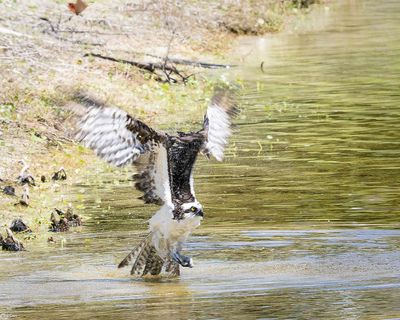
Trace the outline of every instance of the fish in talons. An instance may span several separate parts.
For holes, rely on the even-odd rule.
[[[178,252],[174,252],[170,254],[173,261],[184,267],[188,267],[192,268],[193,266],[193,259],[189,257],[183,255]]]

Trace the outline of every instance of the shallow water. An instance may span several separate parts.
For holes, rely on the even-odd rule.
[[[400,5],[399,1],[349,0],[327,10],[323,8],[295,32],[242,41],[235,52],[235,59],[244,66],[226,76],[241,79],[243,112],[238,120],[238,129],[224,164],[200,160],[196,169],[197,196],[205,207],[206,218],[186,248],[195,259],[195,268],[184,271],[179,279],[144,280],[131,278],[128,269],[117,270],[116,265],[145,233],[146,221],[157,208],[142,205],[127,179],[129,173],[99,168],[96,177],[75,186],[72,191],[83,204],[88,217],[85,226],[70,233],[56,236],[57,244],[49,244],[39,239],[24,253],[0,253],[0,319],[110,318],[217,319],[337,318],[354,319],[400,318],[400,205],[399,201],[400,147],[399,73],[400,69]],[[259,69],[262,60],[264,72]]]

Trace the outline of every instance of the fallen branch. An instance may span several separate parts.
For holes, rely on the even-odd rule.
[[[187,76],[182,74],[174,65],[167,65],[165,62],[161,63],[151,63],[153,62],[145,63],[135,61],[131,61],[123,59],[119,59],[107,56],[104,56],[100,54],[90,53],[86,53],[88,54],[84,54],[84,57],[94,57],[115,62],[131,65],[140,69],[156,75],[159,77],[159,80],[162,80],[161,76],[156,71],[162,71],[165,77],[165,81],[170,82],[176,83],[179,81],[175,78],[171,77],[172,74],[179,77],[183,83],[186,83],[187,81],[193,74]]]
[[[128,64],[136,67],[150,72],[154,72],[157,69],[163,69],[164,65],[165,64],[159,63],[144,63],[122,59],[119,59],[98,54],[92,53],[88,53],[83,56],[85,57],[90,57],[88,56],[100,58],[102,59],[111,61],[116,62]],[[174,71],[168,67],[167,68],[168,71]]]
[[[237,67],[237,65],[227,64],[220,64],[210,63],[199,61],[187,60],[189,59],[171,58],[169,57],[165,58],[160,56],[142,52],[139,52],[124,50],[121,51],[130,54],[141,55],[150,57],[162,60],[164,61],[165,59],[169,62],[176,64],[185,65],[189,65],[200,68],[216,69],[221,68],[230,68]]]
[[[169,61],[176,64],[187,65],[191,65],[197,67],[213,69],[223,68],[227,68],[236,67],[236,65],[216,64],[190,60],[184,59],[172,58],[168,58],[168,62]]]

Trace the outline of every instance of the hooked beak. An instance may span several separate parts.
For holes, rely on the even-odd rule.
[[[204,217],[204,212],[202,210],[198,210],[200,211],[197,211],[195,215],[202,217]]]

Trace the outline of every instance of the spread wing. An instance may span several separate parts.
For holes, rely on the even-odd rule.
[[[179,208],[179,204],[195,201],[193,169],[197,156],[200,151],[204,153],[208,156],[213,155],[217,160],[222,161],[224,150],[231,134],[232,119],[237,113],[237,108],[233,97],[231,91],[219,91],[213,96],[206,113],[204,120],[203,128],[197,132],[186,133],[178,132],[179,137],[175,139],[171,139],[168,145],[168,153],[171,196],[174,204],[175,208]]]
[[[238,112],[234,97],[230,91],[224,90],[216,93],[213,97],[208,107],[204,120],[202,133],[205,139],[205,144],[202,151],[208,156],[211,154],[219,161],[223,161],[224,151],[232,132],[231,128],[232,126],[232,119]]]
[[[135,164],[138,168],[139,173],[134,176],[136,183],[136,188],[144,193],[142,199],[147,203],[156,203],[160,204],[170,200],[171,195],[168,189],[168,175],[166,172],[167,161],[164,143],[166,136],[164,133],[155,131],[144,123],[132,117],[124,111],[114,107],[108,107],[92,98],[77,93],[76,98],[80,104],[84,105],[87,109],[84,115],[80,120],[78,124],[78,130],[76,136],[77,140],[95,151],[96,154],[111,164],[119,167],[131,164]]]
[[[159,204],[191,201],[195,198],[194,192],[192,171],[198,152],[202,150],[207,156],[212,155],[220,162],[223,158],[223,154],[231,132],[232,117],[238,112],[230,91],[219,91],[214,95],[208,108],[205,116],[202,130],[191,133],[179,133],[178,137],[168,136],[164,133],[156,131],[118,108],[108,107],[92,98],[78,94],[79,102],[88,108],[79,123],[79,129],[77,135],[78,140],[95,151],[97,155],[113,165],[122,166],[133,164],[137,166],[139,172],[134,177],[136,181],[135,187],[144,193],[142,199],[147,203],[155,203]]]

